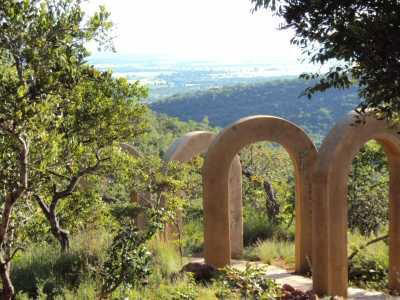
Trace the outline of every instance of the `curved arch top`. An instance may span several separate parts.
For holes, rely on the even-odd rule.
[[[239,157],[236,156],[233,160],[229,178],[230,183],[229,192],[229,197],[231,206],[230,213],[231,220],[230,225],[230,238],[232,245],[230,252],[230,257],[237,258],[241,256],[243,252],[243,227],[242,204],[242,187],[241,176],[242,170]],[[216,134],[208,131],[194,131],[186,134],[182,137],[178,139],[169,147],[164,156],[164,161],[173,161],[188,162],[195,156],[206,153]],[[171,231],[171,229],[167,227],[167,231]]]
[[[182,137],[178,139],[169,147],[164,156],[164,161],[170,161],[174,160],[182,162],[187,162],[191,160],[195,156],[205,153],[215,136],[215,133],[207,131],[194,131],[186,134]]]
[[[307,257],[311,258],[312,233],[311,210],[311,171],[317,156],[317,151],[312,141],[302,129],[285,119],[271,116],[260,115],[241,119],[223,130],[214,140],[208,150],[203,169],[203,184],[205,219],[205,258],[207,263],[218,267],[222,267],[230,263],[229,221],[228,184],[229,167],[234,157],[244,146],[260,141],[269,141],[281,144],[289,154],[294,164],[296,183],[296,271],[303,272],[308,269]]]
[[[352,161],[362,146],[372,138],[382,145],[388,158],[390,178],[389,189],[389,223],[389,238],[390,242],[389,253],[389,287],[400,291],[399,275],[400,271],[400,256],[397,251],[400,247],[400,137],[395,128],[391,129],[387,121],[379,120],[369,115],[364,116],[360,125],[355,123],[357,114],[351,111],[344,119],[337,123],[324,140],[320,149],[313,176],[313,263],[313,280],[314,290],[319,294],[326,294],[346,297],[348,281],[347,242],[347,226],[348,220],[347,209],[347,192],[348,176],[351,169]]]

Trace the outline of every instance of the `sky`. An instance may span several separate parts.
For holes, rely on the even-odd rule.
[[[125,54],[136,55],[163,56],[187,59],[205,59],[228,60],[296,61],[300,56],[300,51],[294,46],[290,45],[291,32],[278,30],[279,19],[264,11],[254,14],[250,12],[252,6],[249,0],[108,0],[91,0],[85,7],[87,14],[92,14],[100,4],[105,5],[111,13],[111,18],[115,24],[114,29],[115,38],[114,42],[117,52]]]

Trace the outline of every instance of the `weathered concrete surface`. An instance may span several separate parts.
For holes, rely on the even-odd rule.
[[[266,274],[268,278],[273,279],[280,285],[288,284],[296,289],[300,290],[304,292],[312,290],[312,281],[310,278],[296,275],[287,270],[271,265],[267,265],[260,262],[251,262],[240,260],[232,260],[231,263],[232,266],[240,270],[244,270],[247,264],[249,264],[260,267],[266,267]],[[373,300],[396,299],[400,299],[400,297],[393,297],[384,294],[380,292],[363,290],[358,288],[349,288],[348,291],[349,299],[364,299]],[[204,258],[189,258],[190,262],[204,263]]]
[[[238,121],[225,129],[217,136],[209,147],[203,169],[203,201],[205,224],[204,238],[205,242],[205,262],[219,268],[230,264],[230,224],[229,179],[229,172],[231,163],[237,153],[245,146],[260,141],[269,141],[281,144],[289,154],[294,165],[296,182],[296,271],[302,273],[309,269],[307,258],[311,258],[312,250],[311,172],[317,156],[317,151],[311,140],[304,131],[289,121],[280,118],[269,116],[252,116]]]
[[[235,156],[232,163],[231,169],[229,173],[229,190],[230,212],[230,226],[231,254],[231,258],[237,258],[241,256],[243,252],[243,227],[242,204],[242,187],[241,176],[242,170],[239,157]],[[205,153],[215,137],[214,133],[206,131],[197,131],[195,132],[190,132],[174,142],[167,151],[164,157],[164,161],[173,161],[188,162],[196,156]],[[169,235],[173,235],[174,229],[172,228],[167,229]]]
[[[347,240],[348,214],[347,191],[348,177],[353,159],[361,147],[370,140],[374,139],[382,145],[388,158],[390,175],[389,192],[389,244],[389,288],[400,291],[400,187],[400,136],[395,129],[390,129],[385,121],[380,121],[370,116],[366,116],[363,124],[354,127],[356,113],[351,112],[334,127],[325,139],[320,149],[313,176],[313,282],[315,293],[322,294],[336,295],[346,297],[348,284]]]

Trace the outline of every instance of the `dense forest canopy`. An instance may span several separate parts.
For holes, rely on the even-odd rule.
[[[183,120],[191,120],[200,121],[207,117],[211,125],[223,127],[243,117],[263,114],[283,117],[306,129],[310,134],[320,138],[327,134],[337,120],[353,109],[359,104],[360,100],[354,88],[344,91],[332,90],[316,95],[311,101],[305,97],[298,97],[306,87],[308,83],[303,80],[279,80],[270,82],[248,85],[238,85],[231,87],[225,87],[196,93],[176,95],[167,98],[163,101],[154,103],[150,106],[154,111],[177,117]]]

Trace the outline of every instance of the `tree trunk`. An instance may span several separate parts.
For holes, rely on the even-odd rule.
[[[280,210],[280,206],[276,198],[275,192],[272,187],[270,183],[268,181],[264,181],[263,187],[267,195],[266,204],[267,215],[273,223],[276,223]]]
[[[62,252],[68,252],[70,244],[69,241],[69,232],[61,228],[55,211],[56,204],[57,204],[59,199],[55,199],[50,207],[47,205],[39,195],[33,195],[42,210],[44,214],[50,225],[52,234],[56,238],[59,243]]]
[[[280,210],[280,206],[276,198],[275,192],[272,187],[272,186],[269,182],[265,180],[263,183],[263,187],[265,192],[267,196],[266,201],[266,211],[269,218],[273,223],[276,223],[278,214],[279,214]],[[251,178],[254,174],[252,172],[248,167],[244,167],[242,170],[242,174],[251,180]]]
[[[58,241],[60,245],[62,253],[63,252],[64,253],[68,251],[70,246],[69,239],[69,232],[61,228],[57,217],[55,213],[54,212],[50,212],[47,216],[51,226],[51,231],[54,236]]]
[[[0,225],[0,248],[1,252],[0,269],[0,276],[2,283],[3,288],[1,296],[5,299],[9,300],[14,298],[14,287],[11,280],[10,276],[11,262],[13,255],[10,255],[11,249],[10,249],[12,242],[13,238],[13,234],[10,234],[10,221],[13,207],[16,201],[22,193],[22,189],[21,192],[13,193],[6,195],[5,202],[2,214],[2,221]]]
[[[15,204],[27,190],[28,186],[28,170],[29,162],[28,158],[29,150],[29,141],[28,141],[20,135],[16,136],[21,145],[19,156],[19,182],[13,191],[6,194],[3,208],[1,213],[0,234],[0,249],[1,253],[0,266],[0,276],[2,283],[2,299],[9,300],[14,298],[14,287],[10,277],[11,261],[16,252],[16,251],[10,256],[12,244],[14,237],[12,232],[10,235],[10,224],[13,208]]]
[[[2,292],[2,299],[5,300],[10,300],[14,298],[14,287],[11,280],[10,275],[11,263],[9,262],[3,263],[5,262],[1,263],[0,264],[0,275],[2,282],[3,287]]]

